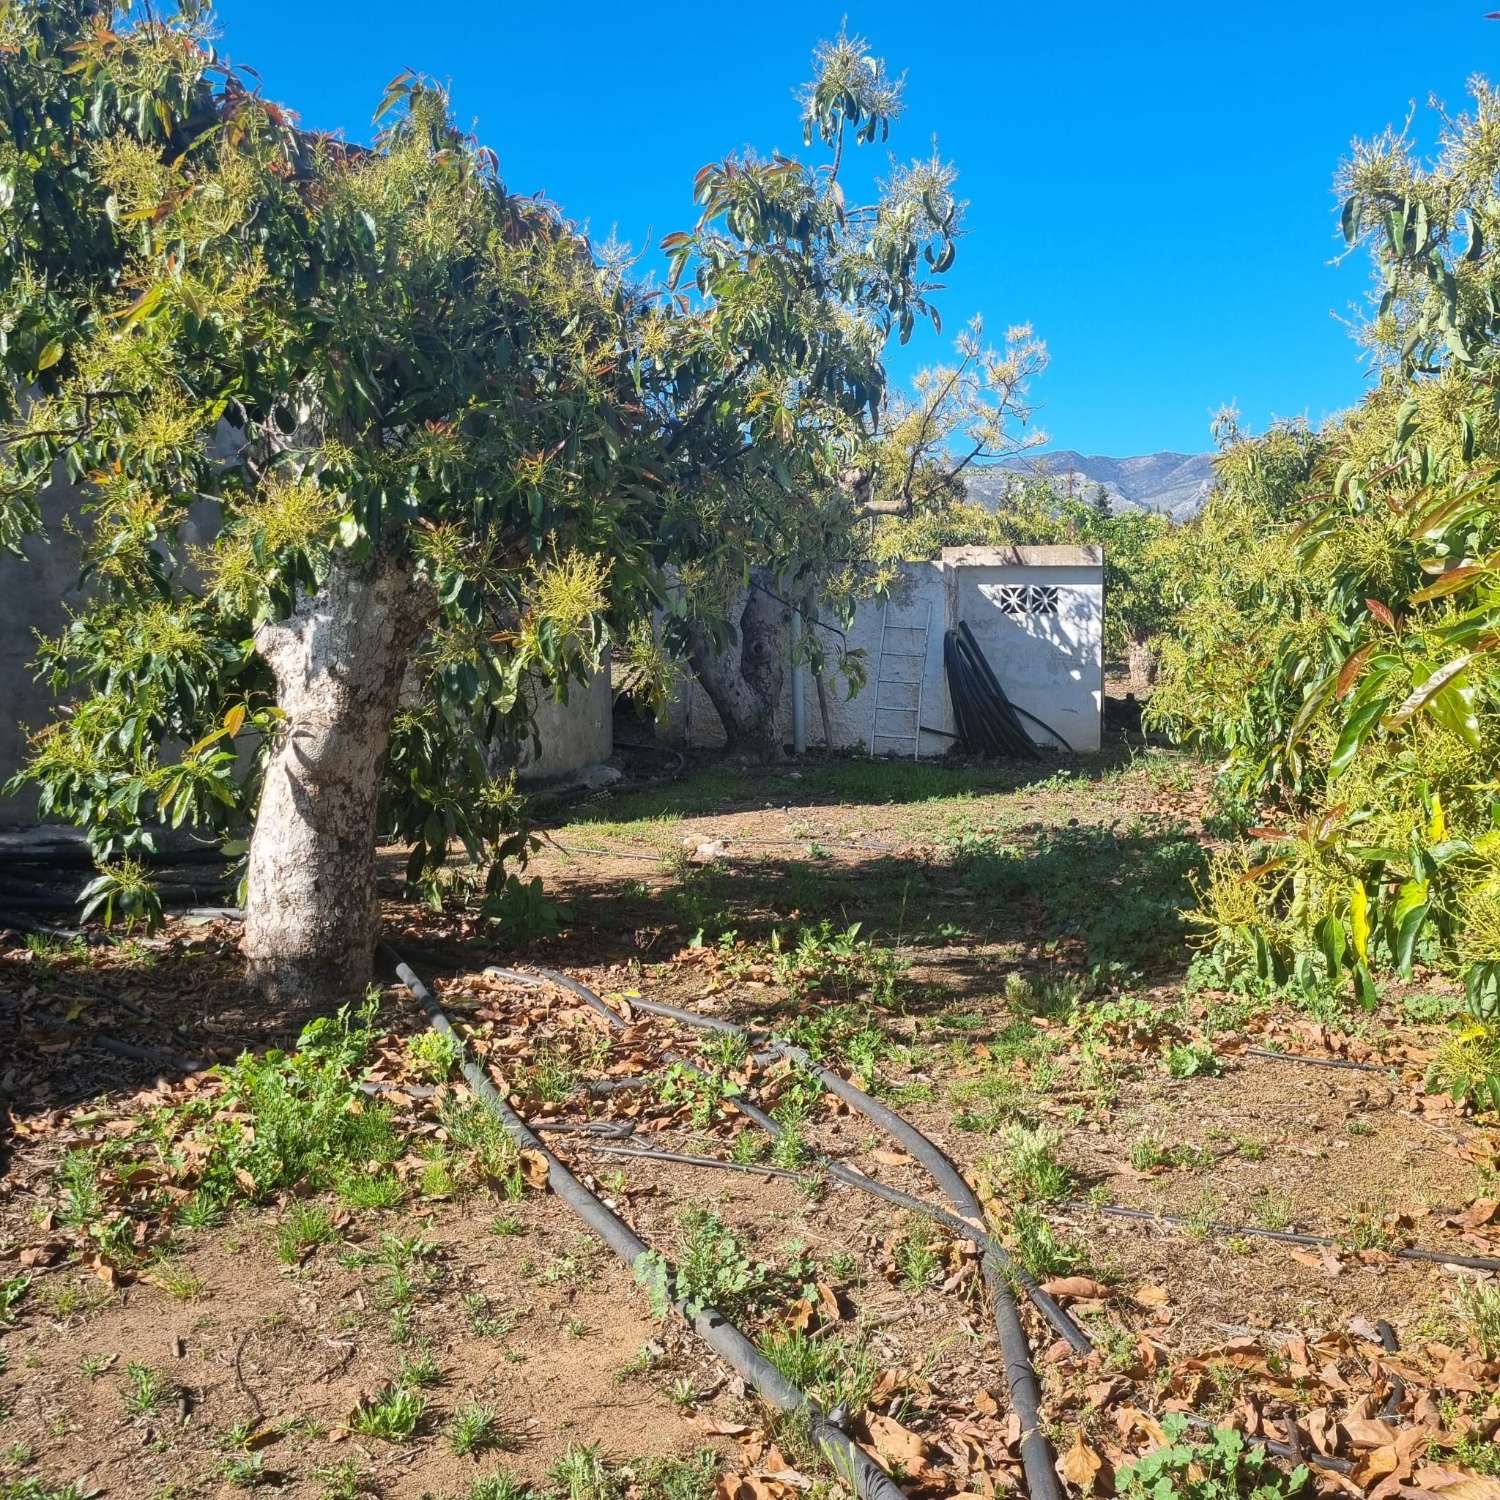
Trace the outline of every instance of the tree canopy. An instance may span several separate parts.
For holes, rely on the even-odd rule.
[[[1252,438],[1225,424],[1220,495],[1174,539],[1169,574],[1183,609],[1163,643],[1164,675],[1150,713],[1175,736],[1226,756],[1221,797],[1242,824],[1257,806],[1269,809],[1264,858],[1223,859],[1203,903],[1219,951],[1277,980],[1295,969],[1353,973],[1361,995],[1372,998],[1372,968],[1383,964],[1408,974],[1419,960],[1465,973],[1473,1006],[1492,1019],[1500,1008],[1500,574],[1500,431],[1495,394],[1500,355],[1497,171],[1500,167],[1500,97],[1478,83],[1471,113],[1445,123],[1440,158],[1424,165],[1396,134],[1359,146],[1343,170],[1345,236],[1371,253],[1376,279],[1362,340],[1375,363],[1378,381],[1360,406],[1316,431],[1292,422]]]

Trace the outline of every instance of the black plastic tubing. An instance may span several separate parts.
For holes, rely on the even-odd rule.
[[[1021,1454],[1030,1500],[1063,1500],[1064,1493],[1040,1412],[1040,1392],[1027,1341],[998,1246],[988,1237],[980,1268],[991,1299],[1012,1405],[1021,1423]],[[928,1138],[896,1112],[831,1071],[817,1064],[800,1048],[772,1040],[769,1048],[816,1075],[824,1086],[898,1140],[927,1169],[971,1234],[976,1234],[970,1223],[985,1223],[983,1207],[951,1160]],[[747,1029],[730,1022],[654,1002],[631,999],[632,1008],[664,1016],[701,1029],[748,1036]],[[539,968],[538,972],[578,996],[617,1026],[625,1025],[623,1018],[587,986],[555,971]],[[735,1106],[762,1125],[780,1131],[772,1119],[738,1099]]]
[[[781,1374],[737,1327],[714,1309],[678,1304],[678,1309],[704,1342],[777,1410],[789,1413],[805,1412],[810,1420],[812,1435],[829,1460],[863,1500],[907,1500],[902,1490],[856,1441],[829,1421],[819,1405]],[[518,1146],[539,1153],[547,1163],[549,1188],[632,1269],[649,1248],[628,1225],[587,1189],[547,1147],[497,1090],[483,1069],[465,1054],[461,1071],[478,1099],[495,1116]],[[423,1008],[431,1028],[461,1043],[435,996],[393,950],[383,946],[403,984]]]

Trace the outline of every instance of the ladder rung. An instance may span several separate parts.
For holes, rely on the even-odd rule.
[[[882,653],[883,657],[888,658],[918,659],[926,656],[927,652],[910,652],[884,651]]]

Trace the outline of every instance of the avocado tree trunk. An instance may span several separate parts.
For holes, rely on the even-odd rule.
[[[725,732],[728,752],[766,763],[780,761],[784,756],[779,714],[789,648],[790,611],[777,595],[774,576],[769,569],[752,569],[750,586],[738,621],[737,641],[718,651],[709,633],[696,626],[690,628],[689,658],[695,674],[718,713]]]
[[[429,591],[390,559],[355,565],[339,556],[321,590],[300,600],[291,617],[258,627],[254,644],[273,672],[284,723],[270,754],[249,852],[243,945],[250,980],[273,1003],[300,1008],[338,1003],[361,993],[370,980],[378,928],[375,870],[376,820],[384,761],[406,664],[436,605]]]

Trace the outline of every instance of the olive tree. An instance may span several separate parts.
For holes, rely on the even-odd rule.
[[[377,928],[376,827],[414,842],[413,876],[441,862],[454,835],[487,861],[507,852],[512,792],[489,749],[524,720],[533,682],[563,683],[602,651],[610,628],[648,588],[658,490],[638,465],[648,433],[628,351],[639,311],[632,292],[546,204],[507,193],[492,154],[454,128],[443,92],[405,74],[386,90],[373,150],[304,132],[245,75],[218,62],[199,6],[125,25],[113,2],[2,0],[0,31],[8,109],[0,120],[0,316],[11,383],[0,475],[0,533],[13,542],[37,521],[36,494],[60,469],[81,484],[91,599],[42,659],[71,704],[35,737],[27,775],[41,786],[44,811],[88,824],[111,891],[138,900],[137,854],[159,820],[232,839],[249,820],[244,947],[251,975],[270,994],[293,1003],[346,994],[367,982]],[[210,508],[214,539],[189,548],[190,517]]]

